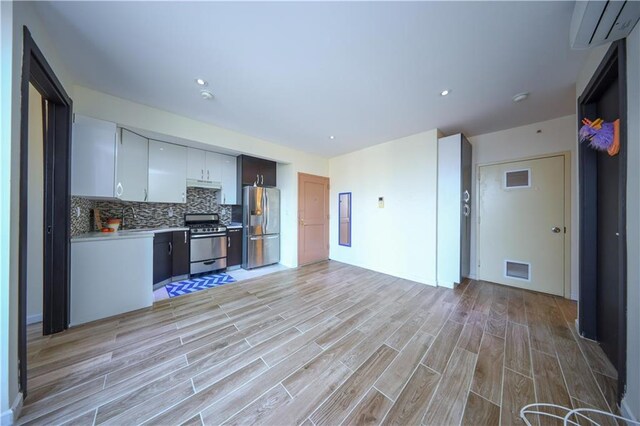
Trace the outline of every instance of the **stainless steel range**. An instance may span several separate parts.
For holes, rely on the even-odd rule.
[[[185,226],[189,227],[190,231],[190,274],[198,274],[223,269],[227,267],[227,228],[219,223],[219,216],[216,212],[207,214],[185,214]]]

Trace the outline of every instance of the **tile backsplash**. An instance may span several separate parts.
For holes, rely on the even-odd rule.
[[[217,203],[218,191],[202,188],[187,188],[187,202],[183,204],[175,203],[158,203],[140,202],[92,200],[79,197],[72,197],[71,204],[71,235],[74,236],[91,231],[90,226],[91,209],[99,209],[103,220],[110,218],[122,218],[124,209],[124,220],[126,229],[184,226],[184,213],[219,213],[221,222],[227,225],[231,220],[231,206],[222,206]],[[80,216],[76,214],[80,208]]]
[[[71,216],[70,220],[71,234],[72,237],[84,233],[90,232],[91,215],[91,211],[95,206],[95,201],[80,197],[72,196],[71,199]]]

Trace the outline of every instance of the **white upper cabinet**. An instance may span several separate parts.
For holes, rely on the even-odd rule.
[[[218,202],[221,204],[237,204],[237,170],[236,157],[225,155],[221,155],[222,166],[221,169],[222,174],[221,181],[222,188],[220,194]]]
[[[187,179],[193,180],[204,181],[206,175],[205,166],[206,158],[205,151],[198,149],[189,147],[187,150]]]
[[[148,201],[153,202],[178,203],[186,203],[187,156],[187,149],[186,147],[158,141],[154,140],[149,140],[148,195]]]
[[[121,129],[121,134],[118,142],[116,145],[116,174],[115,193],[117,198],[128,201],[148,201],[148,139],[130,131],[125,129]]]
[[[114,198],[115,194],[114,188],[115,174],[116,142],[117,129],[114,123],[74,114],[72,135],[71,195],[93,198]]]
[[[193,148],[187,148],[187,179],[213,183],[213,182],[220,183],[222,178],[222,155],[216,153]]]
[[[221,182],[221,177],[222,155],[212,152],[207,151],[205,157],[206,157],[205,180],[208,182]]]

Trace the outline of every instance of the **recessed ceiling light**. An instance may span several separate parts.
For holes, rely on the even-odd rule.
[[[450,92],[450,90],[446,89],[440,92],[440,96],[447,96]]]
[[[332,135],[328,137],[332,140],[336,138]]]
[[[198,78],[195,81],[198,85],[203,86],[207,86],[208,83],[204,79]]]
[[[520,102],[528,98],[529,94],[529,92],[524,92],[517,94],[512,98],[513,102]]]
[[[206,90],[202,90],[200,93],[202,98],[205,100],[210,100],[214,98],[214,95],[210,92]]]

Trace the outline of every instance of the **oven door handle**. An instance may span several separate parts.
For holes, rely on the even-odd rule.
[[[215,260],[209,260],[211,261],[206,261],[202,263],[205,265],[211,265],[215,263],[217,261]]]
[[[210,238],[225,237],[226,235],[226,233],[222,233],[220,234],[215,234],[197,235],[191,235],[191,239]]]

